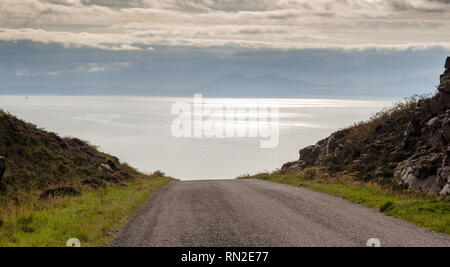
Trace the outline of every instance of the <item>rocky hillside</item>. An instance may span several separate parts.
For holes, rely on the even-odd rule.
[[[121,185],[128,177],[138,174],[135,170],[119,162],[117,158],[100,152],[94,147],[81,140],[73,138],[62,138],[53,133],[42,130],[0,110],[0,199],[18,199],[20,195],[26,195],[32,192],[38,192],[43,197],[48,197],[58,194],[79,194],[79,187],[86,186],[96,188],[111,185]]]
[[[432,97],[413,98],[409,101],[397,105],[376,115],[370,120],[339,131],[314,145],[300,150],[300,156],[299,160],[285,164],[282,169],[295,168],[321,167],[327,170],[331,175],[338,175],[344,173],[350,174],[365,180],[372,180],[376,179],[381,182],[392,183],[416,190],[420,190],[427,193],[437,193],[443,195],[450,195],[450,56],[445,63],[446,70],[441,76],[437,94]]]

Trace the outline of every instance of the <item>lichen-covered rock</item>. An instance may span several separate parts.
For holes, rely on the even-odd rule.
[[[321,147],[318,145],[313,145],[300,150],[300,161],[302,161],[307,165],[315,163],[318,159],[321,152]]]
[[[419,155],[415,155],[411,158],[398,165],[397,170],[397,174],[401,179],[401,183],[408,186],[409,188],[422,191],[428,193],[437,193],[441,192],[446,182],[443,178],[449,169],[443,165],[443,160],[441,159],[445,157],[443,154],[429,153],[431,154]]]

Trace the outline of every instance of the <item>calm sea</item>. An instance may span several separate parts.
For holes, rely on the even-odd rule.
[[[78,137],[98,146],[100,150],[117,156],[123,161],[145,172],[160,170],[179,179],[217,179],[234,178],[240,175],[273,170],[280,167],[283,163],[297,159],[299,148],[313,144],[340,128],[368,119],[371,115],[385,107],[389,106],[392,101],[323,100],[303,99],[205,99],[209,104],[240,108],[263,103],[272,103],[280,106],[280,119],[277,124],[280,128],[280,142],[278,147],[271,149],[261,149],[259,138],[174,138],[171,132],[171,124],[177,116],[171,114],[171,107],[176,102],[192,103],[193,99],[185,98],[123,97],[72,97],[50,96],[0,96],[0,108],[36,125],[64,136]]]

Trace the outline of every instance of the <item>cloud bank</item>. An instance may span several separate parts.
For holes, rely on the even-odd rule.
[[[110,50],[144,50],[159,46],[213,47],[291,49],[324,48],[364,49],[368,48],[405,49],[423,49],[431,47],[443,47],[450,50],[450,1],[446,0],[276,0],[82,0],[1,0],[0,5],[0,40],[7,41],[26,40],[45,43],[58,43],[68,47],[91,47]]]

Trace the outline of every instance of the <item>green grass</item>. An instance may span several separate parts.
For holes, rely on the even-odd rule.
[[[334,179],[321,175],[320,172],[309,169],[304,171],[299,171],[295,173],[289,173],[277,172],[269,174],[260,174],[253,176],[247,176],[242,178],[250,178],[259,179],[291,185],[304,187],[316,191],[339,197],[350,201],[359,204],[369,207],[393,217],[407,221],[421,227],[438,232],[450,234],[450,202],[436,197],[426,196],[418,192],[412,192],[404,190],[398,190],[375,183],[369,183],[359,182],[349,177],[342,177],[338,179]]]
[[[65,246],[68,238],[78,238],[84,246],[101,246],[110,243],[113,239],[115,234],[146,200],[155,192],[173,179],[164,177],[153,177],[144,176],[129,181],[129,187],[109,187],[103,190],[87,190],[79,197],[67,197],[49,202],[35,203],[31,206],[12,207],[0,211],[0,246]]]

